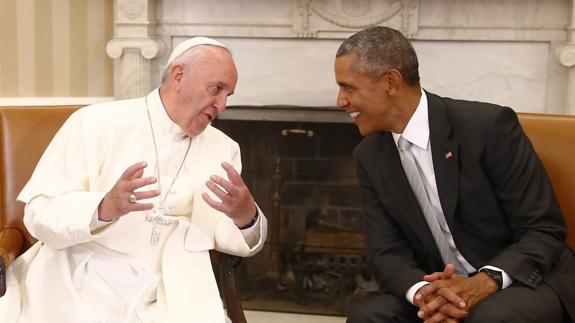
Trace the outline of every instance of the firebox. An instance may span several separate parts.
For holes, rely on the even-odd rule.
[[[344,315],[349,304],[359,297],[378,288],[368,271],[365,255],[365,243],[362,231],[360,194],[352,158],[352,150],[361,138],[356,126],[349,122],[341,122],[342,112],[338,117],[314,122],[274,120],[217,119],[214,125],[238,142],[241,146],[243,167],[242,176],[269,221],[268,237],[264,250],[254,257],[244,260],[238,269],[238,277],[244,308],[248,309],[338,315]]]

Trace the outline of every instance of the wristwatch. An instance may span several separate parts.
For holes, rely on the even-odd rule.
[[[501,290],[503,285],[503,279],[502,275],[500,271],[486,268],[484,268],[479,270],[479,272],[481,272],[485,273],[495,280],[498,286],[498,290]]]

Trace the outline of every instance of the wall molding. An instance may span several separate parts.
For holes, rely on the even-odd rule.
[[[15,107],[22,106],[55,106],[78,105],[89,105],[103,102],[112,101],[116,98],[112,97],[4,97],[0,99],[0,106],[11,106]]]

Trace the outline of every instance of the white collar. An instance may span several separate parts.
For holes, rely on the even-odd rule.
[[[400,136],[402,136],[411,143],[425,150],[426,150],[429,142],[429,130],[428,107],[426,94],[421,88],[421,95],[419,103],[416,109],[402,133],[392,133],[396,146]]]
[[[159,132],[167,132],[171,134],[175,137],[185,138],[187,136],[182,129],[175,123],[170,119],[162,102],[159,93],[159,87],[150,92],[147,96],[147,107],[150,111],[150,115],[153,121],[154,129]]]

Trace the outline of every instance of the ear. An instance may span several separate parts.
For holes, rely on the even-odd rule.
[[[170,73],[170,82],[172,82],[175,88],[178,89],[182,81],[183,75],[183,66],[179,64],[176,64],[171,68]]]
[[[389,91],[390,95],[394,95],[399,89],[403,83],[404,82],[403,77],[400,71],[396,69],[392,68],[393,69],[388,70],[383,77],[387,85],[387,90]]]

